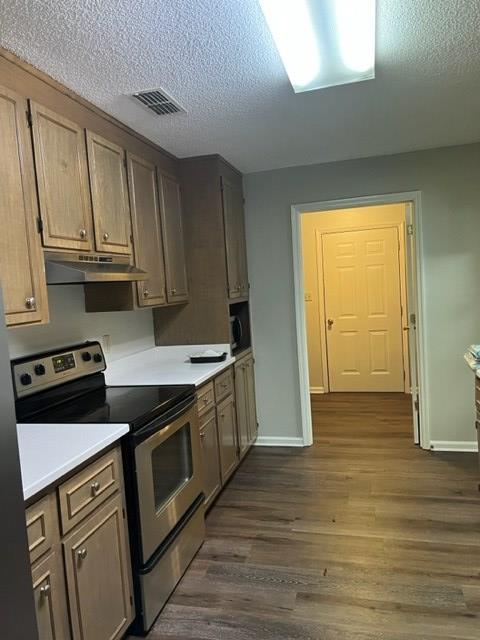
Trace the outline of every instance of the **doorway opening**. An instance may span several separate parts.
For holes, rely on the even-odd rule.
[[[304,446],[313,442],[310,396],[318,404],[322,394],[344,393],[351,403],[359,402],[361,394],[379,394],[371,397],[380,401],[387,394],[395,394],[402,407],[412,406],[412,441],[424,448],[429,448],[428,426],[425,419],[425,404],[421,398],[423,373],[422,338],[420,212],[420,193],[365,197],[293,206],[292,211],[297,335]]]

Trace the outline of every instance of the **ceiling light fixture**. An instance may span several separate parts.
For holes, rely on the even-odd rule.
[[[376,0],[258,0],[295,93],[375,78],[375,18]]]

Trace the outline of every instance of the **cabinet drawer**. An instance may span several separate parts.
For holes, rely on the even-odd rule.
[[[233,380],[232,371],[233,370],[229,369],[223,373],[215,378],[215,398],[217,403],[233,393]]]
[[[199,416],[204,414],[215,406],[215,401],[214,386],[212,381],[200,388],[197,394],[197,407]]]
[[[53,494],[47,496],[28,508],[26,511],[26,520],[27,534],[30,557],[31,564],[51,549],[58,537],[57,518],[55,506],[55,498]]]
[[[120,473],[121,467],[118,447],[84,469],[59,487],[59,496],[62,530],[64,534],[72,528],[120,488]]]

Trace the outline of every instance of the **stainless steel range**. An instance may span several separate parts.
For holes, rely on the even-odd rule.
[[[101,345],[96,341],[13,360],[12,372],[16,396],[16,412],[18,422],[43,423],[121,423],[130,425],[130,433],[124,437],[122,444],[137,615],[132,632],[145,634],[151,626],[204,539],[203,465],[195,400],[195,388],[189,385],[171,386],[106,386],[103,372],[106,367]]]

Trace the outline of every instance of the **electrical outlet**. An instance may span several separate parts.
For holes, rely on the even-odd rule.
[[[101,339],[103,349],[105,353],[109,353],[111,348],[111,336],[108,334],[106,334],[102,336],[102,341]]]
[[[305,294],[304,298],[305,302],[312,302],[313,298],[311,293],[305,293]]]

